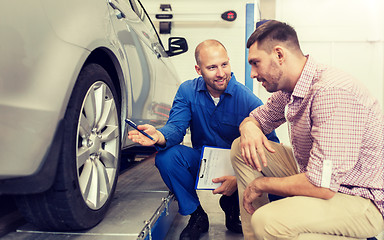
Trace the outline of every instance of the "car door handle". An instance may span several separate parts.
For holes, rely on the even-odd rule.
[[[152,44],[151,47],[151,48],[153,52],[157,57],[157,58],[161,58],[162,56],[161,52],[156,44]]]
[[[157,58],[161,58],[162,54],[161,56],[161,53],[156,50],[154,50],[154,52],[157,57]]]
[[[116,12],[117,10],[117,14],[116,15],[119,19],[124,18],[126,17],[122,10],[119,8],[118,4],[118,0],[108,0],[109,3],[112,8],[115,9]]]

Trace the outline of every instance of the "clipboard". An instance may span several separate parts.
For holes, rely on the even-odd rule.
[[[198,174],[196,178],[195,189],[198,190],[214,190],[222,184],[220,183],[213,183],[212,179],[224,176],[234,176],[235,174],[231,164],[230,155],[230,149],[208,146],[203,146],[200,159],[201,159]]]

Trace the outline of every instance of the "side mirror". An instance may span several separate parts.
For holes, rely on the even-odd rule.
[[[188,45],[186,39],[181,37],[170,37],[168,40],[168,48],[169,50],[165,52],[169,55],[167,56],[173,56],[181,54],[188,51]]]

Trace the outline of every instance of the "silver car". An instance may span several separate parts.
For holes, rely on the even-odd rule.
[[[72,230],[90,228],[102,220],[111,202],[117,181],[121,151],[135,146],[127,137],[128,128],[123,119],[129,118],[138,123],[149,123],[159,127],[165,124],[173,97],[180,83],[169,61],[169,57],[186,52],[188,47],[184,38],[170,38],[166,51],[153,25],[139,0],[21,0],[7,2],[0,10],[0,149],[0,194],[15,194],[18,207],[27,220],[43,229]]]

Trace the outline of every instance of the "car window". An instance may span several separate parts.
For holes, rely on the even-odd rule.
[[[143,9],[139,3],[135,0],[129,0],[131,6],[133,10],[141,20],[144,20],[144,13]]]
[[[159,36],[153,24],[144,8],[139,0],[129,0],[130,3],[132,8],[137,15],[142,21],[150,31],[150,32],[152,36],[156,36],[158,42],[162,45],[163,45]]]

